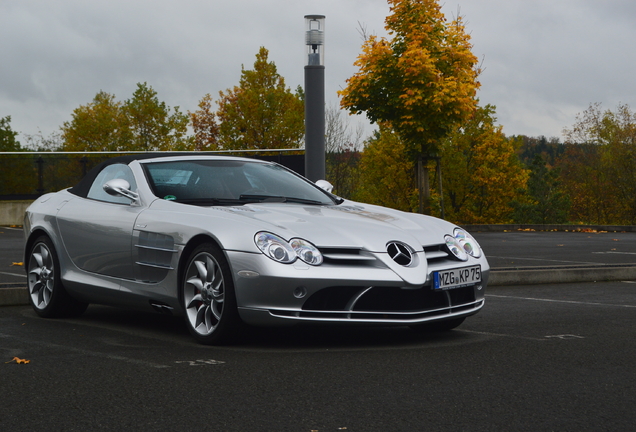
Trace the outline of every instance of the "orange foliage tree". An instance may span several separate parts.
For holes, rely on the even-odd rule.
[[[216,120],[216,114],[212,109],[212,97],[208,92],[201,100],[198,105],[199,109],[194,112],[189,112],[190,118],[194,132],[194,136],[195,150],[200,151],[211,151],[218,150],[218,142],[219,126]]]
[[[443,142],[441,150],[443,172],[447,173],[443,182],[445,217],[457,223],[471,224],[502,223],[510,222],[513,208],[511,204],[513,200],[518,199],[528,180],[529,171],[523,168],[516,153],[519,141],[504,136],[501,126],[495,125],[494,106],[479,107],[463,126],[453,130]]]
[[[479,73],[478,60],[472,53],[469,35],[465,32],[462,20],[458,18],[449,23],[441,11],[441,7],[436,0],[389,0],[391,13],[384,21],[391,40],[370,36],[363,45],[362,51],[355,64],[360,70],[347,80],[347,87],[341,91],[341,106],[354,114],[364,113],[373,122],[389,122],[405,144],[409,155],[413,158],[438,151],[439,141],[457,125],[469,117],[476,107],[475,95],[479,85],[477,78]]]

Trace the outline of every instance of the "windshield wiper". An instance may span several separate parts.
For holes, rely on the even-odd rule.
[[[195,205],[200,206],[215,206],[244,204],[244,201],[235,199],[206,198],[185,198],[173,200],[178,203]]]
[[[290,197],[269,195],[244,194],[239,196],[240,200],[248,201],[261,202],[286,202],[306,204],[315,205],[323,205],[326,203],[319,201],[301,198]]]
[[[282,196],[265,195],[255,194],[243,194],[239,196],[240,201],[259,202],[286,202],[286,198]]]

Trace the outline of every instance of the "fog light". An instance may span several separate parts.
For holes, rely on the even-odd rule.
[[[294,297],[298,298],[299,299],[303,298],[307,295],[307,291],[305,287],[301,286],[298,286],[300,287],[295,288],[293,292]]]

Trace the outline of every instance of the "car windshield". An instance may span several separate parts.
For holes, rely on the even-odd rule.
[[[332,205],[337,202],[334,197],[292,172],[276,164],[230,160],[206,160],[187,160],[164,162],[152,162],[143,164],[148,179],[153,192],[157,197],[182,203],[200,205],[230,205],[260,202],[289,202],[319,205]]]

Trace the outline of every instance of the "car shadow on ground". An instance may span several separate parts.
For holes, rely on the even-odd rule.
[[[461,331],[462,326],[455,330],[443,332],[433,332],[413,331],[408,326],[388,327],[363,325],[359,326],[313,325],[306,324],[287,327],[262,327],[244,326],[231,343],[224,345],[224,348],[259,350],[306,350],[402,348],[427,345],[433,346],[438,344],[451,345],[473,342],[480,338],[476,334]],[[145,312],[95,305],[91,305],[81,317],[71,319],[77,324],[130,333],[152,338],[177,340],[184,343],[190,343],[194,346],[198,345],[190,335],[182,317],[178,317],[150,312]]]

